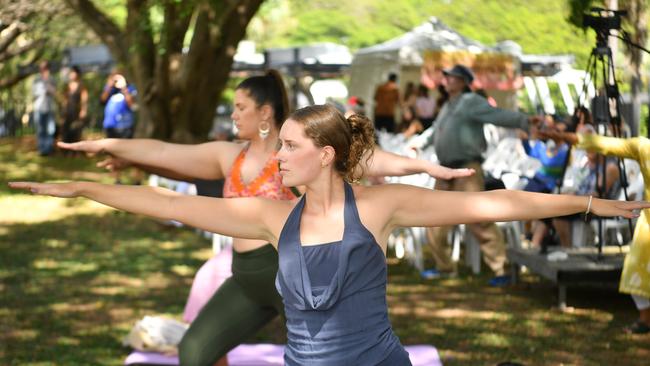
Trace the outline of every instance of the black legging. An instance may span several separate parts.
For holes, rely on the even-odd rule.
[[[243,342],[279,314],[284,315],[282,300],[275,287],[275,279],[278,269],[278,255],[274,247],[270,244],[243,254],[233,251],[232,276],[223,283],[190,325],[179,346],[179,354],[180,364],[184,366],[201,366],[212,365],[229,351]]]

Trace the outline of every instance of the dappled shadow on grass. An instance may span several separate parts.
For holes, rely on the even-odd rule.
[[[0,139],[0,194],[16,194],[22,192],[9,189],[5,183],[9,181],[35,181],[40,182],[58,180],[88,180],[109,182],[111,177],[103,170],[95,166],[98,159],[94,158],[87,158],[81,155],[74,157],[64,158],[60,156],[39,156],[32,137],[25,137],[20,139]]]
[[[440,350],[445,365],[494,365],[505,360],[515,360],[528,365],[550,365],[561,364],[602,365],[606,364],[645,365],[648,337],[622,335],[622,326],[633,319],[636,315],[631,299],[612,290],[569,289],[569,305],[575,307],[566,313],[556,309],[556,289],[549,283],[529,275],[524,277],[524,284],[503,288],[492,288],[487,285],[489,274],[475,276],[465,272],[455,279],[421,280],[416,272],[405,265],[390,266],[388,297],[391,321],[403,344],[432,344]]]
[[[50,361],[70,357],[76,361],[70,364],[94,364],[98,362],[68,355],[66,349],[73,347],[78,353],[88,353],[93,357],[102,354],[110,355],[113,364],[118,364],[125,353],[119,342],[135,320],[144,315],[165,313],[178,317],[182,312],[194,272],[209,255],[209,243],[191,230],[166,228],[148,219],[122,213],[111,212],[103,215],[83,215],[69,216],[65,219],[30,225],[23,224],[5,225],[0,238],[0,277],[1,281],[0,316],[3,320],[0,333],[4,359],[0,358],[0,364]]]

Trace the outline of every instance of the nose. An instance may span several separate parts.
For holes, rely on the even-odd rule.
[[[282,163],[286,161],[285,152],[285,150],[283,146],[281,145],[275,156],[275,159],[279,162],[277,163]]]

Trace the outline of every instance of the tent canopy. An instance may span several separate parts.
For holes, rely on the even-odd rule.
[[[486,46],[455,31],[435,17],[431,17],[428,21],[398,37],[373,46],[361,49],[355,54],[350,70],[350,94],[366,100],[366,112],[371,115],[375,87],[384,82],[390,72],[400,76],[400,86],[402,90],[408,82],[422,83],[431,88],[442,79],[442,69],[461,63],[473,68],[476,75],[476,87],[501,91],[501,95],[494,96],[506,105],[511,105],[514,101],[514,90],[521,86],[517,84],[519,66],[518,59],[512,49],[516,48],[509,44],[507,49]]]
[[[369,58],[376,58],[380,60],[391,60],[406,65],[408,64],[420,66],[423,62],[422,55],[422,51],[427,50],[438,50],[451,52],[456,51],[468,51],[474,53],[481,53],[491,50],[479,42],[468,38],[453,30],[435,17],[431,17],[428,21],[416,27],[410,31],[398,37],[376,45],[361,49],[355,54],[355,61],[366,60]]]

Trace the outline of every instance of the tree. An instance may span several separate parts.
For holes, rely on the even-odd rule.
[[[648,4],[646,0],[622,0],[618,1],[614,0],[597,1],[589,0],[569,0],[570,13],[569,22],[579,27],[582,27],[582,16],[591,6],[600,6],[612,9],[624,9],[628,11],[628,15],[622,18],[622,31],[628,34],[631,42],[641,46],[645,47],[647,41],[648,31],[648,21],[647,16],[648,8]],[[642,86],[641,69],[643,58],[643,51],[626,43],[624,50],[626,56],[630,67],[631,81],[631,88],[632,110],[631,121],[627,121],[634,135],[638,134],[640,118],[640,98]]]
[[[110,49],[113,56],[125,69],[128,79],[134,82],[138,90],[138,135],[181,142],[194,142],[204,140],[212,125],[212,121],[220,95],[227,82],[238,43],[244,36],[248,24],[264,0],[191,0],[187,1],[175,0],[125,0],[126,19],[122,26],[90,0],[64,0]],[[186,36],[191,37],[186,53],[184,49]]]
[[[35,32],[31,25],[35,19],[46,14],[51,15],[61,11],[60,4],[42,1],[14,1],[0,0],[0,6],[3,10],[0,14],[0,64],[2,68],[0,72],[0,90],[11,88],[30,75],[29,69],[37,70],[36,65],[45,52],[43,47],[47,42],[48,38],[44,32]]]

